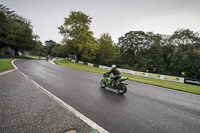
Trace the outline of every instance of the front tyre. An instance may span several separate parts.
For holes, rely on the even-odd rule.
[[[124,95],[122,94],[126,93],[127,89],[128,88],[124,85],[126,84],[121,83],[117,86],[117,90],[118,94]]]
[[[102,79],[100,83],[100,85],[103,89],[104,87],[105,89],[106,85],[103,79]]]

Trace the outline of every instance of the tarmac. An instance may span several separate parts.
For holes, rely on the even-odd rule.
[[[68,109],[60,103],[47,94],[38,86],[31,81],[22,73],[17,69],[16,69],[6,73],[0,73],[0,133],[98,133],[96,129],[93,128],[84,121],[75,115],[72,111]]]

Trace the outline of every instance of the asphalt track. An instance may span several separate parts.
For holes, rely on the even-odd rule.
[[[99,125],[111,133],[170,133],[200,133],[200,96],[183,92],[168,89],[149,85],[135,82],[129,81],[128,90],[125,95],[118,95],[114,90],[100,88],[99,82],[102,78],[102,75],[73,69],[51,64],[45,61],[35,60],[18,60],[13,63],[18,67],[17,68],[33,80],[53,94]]]

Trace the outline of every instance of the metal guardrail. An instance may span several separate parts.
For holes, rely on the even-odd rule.
[[[126,73],[134,75],[142,76],[146,77],[159,79],[171,81],[175,82],[184,83],[196,85],[200,85],[200,80],[198,79],[188,79],[181,77],[166,75],[151,73],[142,72],[138,71],[129,70],[129,69],[118,68],[120,72]],[[93,63],[88,63],[80,61],[78,61],[78,63],[83,64],[94,67],[95,67],[99,66],[97,67],[103,69],[111,70],[111,67],[101,65],[91,64]],[[70,60],[73,62],[75,62],[75,60]]]
[[[34,59],[26,56],[19,56],[5,55],[0,55],[0,58],[13,58],[17,59],[15,58],[20,59]]]

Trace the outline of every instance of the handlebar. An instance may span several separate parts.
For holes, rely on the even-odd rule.
[[[109,77],[110,76],[110,73],[108,76],[108,72],[107,72],[103,74],[103,77]],[[112,73],[111,75],[112,76]]]

